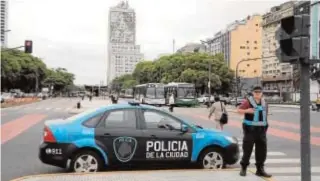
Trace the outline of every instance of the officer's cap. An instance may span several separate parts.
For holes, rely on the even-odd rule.
[[[253,87],[252,91],[259,90],[263,90],[263,89],[261,85],[257,85],[253,86]]]

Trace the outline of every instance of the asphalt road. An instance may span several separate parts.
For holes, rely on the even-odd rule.
[[[62,169],[42,164],[38,158],[38,148],[43,127],[44,120],[53,119],[70,116],[68,112],[76,103],[78,99],[58,99],[47,100],[32,104],[12,108],[2,109],[1,114],[2,147],[1,154],[2,160],[1,181],[7,181],[22,176],[35,174],[54,173],[66,172]],[[300,153],[299,132],[300,117],[298,109],[275,108],[271,108],[272,115],[270,117],[270,128],[268,131],[268,159],[266,165],[266,169],[274,175],[281,181],[286,176],[291,176],[296,179],[300,174]],[[320,113],[311,112],[312,132],[312,161],[314,181],[320,178]],[[205,127],[213,127],[213,123],[207,119],[208,110],[205,108],[176,108],[174,112],[189,120]],[[230,113],[230,119],[229,123],[224,130],[237,137],[241,140],[242,135],[241,126],[241,117],[234,113]],[[11,136],[4,136],[4,131],[8,132],[11,125],[19,125],[19,134],[14,133],[6,134]],[[237,165],[231,167],[239,167],[238,163]],[[251,164],[252,168],[255,165]]]

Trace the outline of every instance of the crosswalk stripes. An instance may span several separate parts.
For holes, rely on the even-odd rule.
[[[281,181],[300,181],[300,175],[301,171],[300,164],[300,158],[296,158],[288,157],[287,154],[278,150],[268,150],[267,154],[266,167],[266,171],[269,173],[273,175],[274,180]],[[312,166],[311,171],[313,180],[315,180],[320,181],[320,165],[318,166]],[[254,166],[255,160],[254,155],[255,155],[254,151],[253,151],[251,156],[249,169],[255,171],[255,164]],[[242,156],[243,155],[242,148],[242,138],[238,138],[237,137],[240,150],[240,155]],[[236,165],[236,167],[240,167],[239,161]],[[289,178],[291,179],[286,179]]]

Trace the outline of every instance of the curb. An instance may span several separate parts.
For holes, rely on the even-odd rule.
[[[145,170],[121,171],[108,171],[92,173],[62,173],[46,174],[42,174],[30,175],[17,178],[10,180],[13,181],[22,181],[28,179],[37,178],[35,177],[42,178],[57,176],[76,176],[93,175],[91,176],[98,175],[110,175],[120,173],[140,174],[142,174],[148,172],[181,172],[185,171],[198,172],[229,172],[238,171],[241,169],[237,168],[230,168],[228,169],[217,170],[193,169],[188,169],[186,170],[182,169],[162,170]],[[277,181],[271,178],[266,178],[255,176],[258,178],[260,178],[266,181]],[[255,175],[255,172],[253,170],[249,169],[248,168],[248,172],[249,172],[254,175]]]

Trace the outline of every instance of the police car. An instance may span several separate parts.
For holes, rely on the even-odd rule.
[[[213,129],[205,129],[188,122],[184,119],[174,115],[165,110],[158,108],[133,102],[123,104],[114,104],[92,109],[66,119],[46,121],[44,125],[44,131],[39,150],[39,158],[43,163],[60,167],[65,168],[73,172],[96,172],[113,165],[134,164],[144,164],[161,163],[166,164],[173,163],[197,163],[201,168],[210,169],[222,169],[226,164],[231,165],[237,163],[239,156],[239,147],[236,138],[232,137],[226,133]]]

